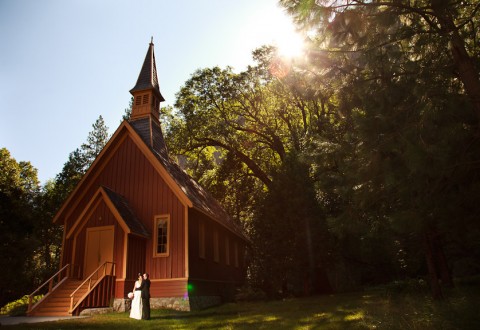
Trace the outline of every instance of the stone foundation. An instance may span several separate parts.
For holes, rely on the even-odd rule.
[[[167,297],[169,298],[152,298],[150,299],[150,303],[151,309],[171,309],[181,311],[191,311],[189,298],[171,297]]]
[[[151,309],[171,309],[180,311],[184,311],[199,310],[218,305],[222,303],[221,297],[217,296],[196,296],[192,297],[185,297],[187,298],[179,297],[157,298],[151,298],[150,303]],[[131,307],[131,300],[124,298],[116,298],[113,303],[113,310],[117,312],[122,312],[129,311]]]
[[[94,315],[110,313],[113,312],[113,308],[111,307],[107,307],[105,308],[89,308],[85,309],[80,312],[80,316],[90,316]]]
[[[129,311],[131,308],[131,300],[126,298],[115,298],[113,302],[113,310],[116,312],[122,312]]]

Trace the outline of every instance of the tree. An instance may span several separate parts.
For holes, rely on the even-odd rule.
[[[300,1],[280,0],[281,4],[292,14],[297,23],[307,31],[316,30],[317,36],[324,35],[330,35],[327,30],[333,28],[335,37],[345,45],[354,46],[355,51],[363,51],[371,47],[381,47],[400,41],[410,41],[412,46],[416,43],[427,43],[433,55],[447,55],[443,52],[437,50],[444,50],[444,45],[449,51],[449,62],[452,67],[455,76],[461,81],[465,91],[469,98],[477,118],[477,125],[480,125],[480,83],[478,67],[479,54],[478,43],[479,31],[478,27],[479,15],[479,4],[475,2],[451,2],[439,0],[408,3],[393,1],[371,1],[355,0],[346,2],[342,1],[316,1],[306,0]],[[369,44],[367,48],[363,42],[372,31],[374,38],[378,36],[379,30],[369,30],[362,29],[359,18],[372,18],[372,13],[374,20],[383,21],[384,27],[397,25],[401,28],[394,31],[380,30],[388,35],[390,39],[378,38],[374,44]]]
[[[341,214],[354,214],[357,222],[370,222],[371,226],[388,224],[390,229],[405,238],[414,235],[416,239],[408,241],[424,251],[430,275],[433,295],[437,299],[442,297],[439,283],[451,283],[450,266],[444,252],[445,244],[462,241],[472,248],[472,235],[464,232],[464,228],[469,227],[478,239],[478,227],[473,219],[478,216],[478,209],[469,196],[478,192],[478,140],[479,108],[478,70],[474,65],[478,60],[478,50],[472,40],[477,40],[478,4],[462,4],[439,2],[406,4],[398,2],[345,2],[281,1],[305,29],[316,29],[317,35],[313,41],[311,53],[316,73],[326,81],[337,86],[338,110],[353,120],[355,130],[350,136],[352,148],[341,172],[345,172],[342,199],[347,201]],[[353,221],[344,215],[344,221]],[[346,224],[340,220],[336,225]],[[442,49],[451,49],[449,54]]]
[[[279,170],[273,174],[272,185],[262,201],[258,203],[258,208],[250,225],[250,234],[253,244],[254,255],[253,262],[250,268],[251,279],[256,286],[260,287],[271,297],[293,294],[298,295],[308,295],[312,293],[324,293],[332,290],[326,275],[326,271],[331,253],[331,244],[322,210],[316,198],[312,179],[309,175],[309,164],[302,163],[297,155],[290,154],[286,159]]]
[[[35,219],[33,215],[35,211],[35,200],[39,190],[39,185],[36,169],[28,162],[17,162],[6,148],[1,148],[0,153],[0,254],[0,267],[2,271],[0,275],[0,306],[14,298],[16,298],[32,287],[31,275],[33,262],[32,257],[35,247]]]
[[[328,267],[321,252],[317,258],[312,251],[328,251],[329,242],[325,222],[326,217],[311,190],[314,184],[308,177],[310,164],[299,161],[309,149],[319,141],[338,143],[347,128],[331,98],[332,90],[328,88],[321,90],[310,88],[310,78],[298,67],[287,68],[288,64],[278,57],[274,48],[265,46],[253,52],[256,65],[240,73],[234,73],[231,68],[221,69],[217,67],[196,71],[178,94],[176,105],[178,117],[167,132],[170,148],[176,153],[187,157],[181,162],[186,165],[193,176],[209,188],[244,225],[249,233],[255,237],[254,265],[251,270],[257,284],[269,290],[271,294],[277,291],[303,293],[318,291],[318,283],[323,283],[324,290],[329,287],[323,267]],[[295,204],[286,202],[290,196],[287,187],[295,191],[307,188],[305,192],[298,194]],[[281,264],[263,253],[267,252],[282,257],[285,262]],[[311,241],[319,244],[313,249],[305,241],[309,235]],[[304,269],[309,269],[308,276],[295,279]],[[303,224],[295,229],[299,234],[291,233],[296,221]],[[292,250],[284,254],[280,253],[281,247]],[[284,239],[286,234],[292,235],[291,239]],[[294,246],[287,246],[291,240],[295,242]],[[294,169],[300,170],[301,174],[294,174]],[[288,216],[297,212],[297,217]],[[317,280],[323,274],[323,280]]]
[[[96,121],[92,126],[93,130],[89,133],[87,138],[87,142],[81,145],[81,150],[84,155],[86,164],[85,166],[86,170],[92,164],[95,159],[105,146],[109,139],[108,127],[106,127],[105,123],[101,114]]]
[[[42,281],[48,278],[57,271],[62,241],[62,228],[52,223],[53,217],[69,195],[80,181],[83,176],[107,143],[109,138],[108,130],[101,115],[99,117],[92,126],[93,130],[88,134],[87,141],[78,148],[71,152],[67,161],[64,165],[61,172],[56,175],[55,179],[47,182],[43,187],[37,197],[36,222],[36,235],[38,246],[35,252],[36,258],[36,274],[38,281]]]
[[[39,285],[58,271],[58,266],[60,258],[60,253],[62,241],[63,228],[53,223],[52,220],[61,202],[56,194],[55,180],[50,180],[45,183],[37,196],[35,214],[35,237],[37,241],[37,247],[34,253],[35,267],[34,280],[36,285]]]
[[[90,166],[109,140],[108,127],[106,127],[102,116],[100,116],[92,126],[94,128],[89,134],[87,138],[87,142],[82,144],[81,147],[76,149],[69,154],[68,160],[64,165],[61,172],[55,177],[55,185],[53,192],[49,193],[56,202],[51,205],[55,207],[54,211],[55,213],[86,172]]]
[[[284,79],[277,78],[271,69],[272,60],[277,57],[273,47],[263,47],[253,52],[257,64],[238,74],[233,73],[231,68],[223,69],[217,68],[198,70],[179,92],[175,106],[178,110],[179,120],[171,130],[171,135],[175,137],[173,148],[179,151],[186,150],[190,151],[210,147],[219,148],[234,154],[236,158],[246,165],[252,174],[268,187],[271,183],[270,175],[283,161],[290,151],[301,151],[308,137],[317,133],[328,134],[342,129],[336,111],[332,111],[333,105],[329,101],[329,96],[317,90],[313,93],[307,87],[308,82],[299,74],[292,73]]]
[[[134,100],[133,95],[130,99],[128,108],[125,108],[124,113],[124,115],[122,117],[122,121],[130,119],[133,106],[133,104]]]

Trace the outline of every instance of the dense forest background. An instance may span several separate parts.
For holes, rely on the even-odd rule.
[[[272,46],[265,46],[253,51],[254,64],[239,73],[230,68],[207,68],[196,71],[178,92],[175,106],[161,108],[161,119],[170,152],[186,170],[219,200],[236,221],[244,227],[252,242],[249,255],[248,286],[270,297],[344,291],[401,280],[429,283],[433,298],[442,299],[442,287],[455,285],[453,279],[479,275],[480,271],[480,91],[479,69],[480,5],[477,1],[345,1],[281,0],[281,4],[292,16],[308,42],[304,57],[283,59]],[[57,270],[62,229],[51,224],[52,216],[109,139],[101,116],[83,145],[71,153],[61,172],[51,181],[40,187],[32,164],[14,160],[6,149],[0,150],[0,267],[11,271],[0,272],[0,305],[27,293]]]

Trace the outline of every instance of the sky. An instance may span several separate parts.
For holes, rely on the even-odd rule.
[[[174,105],[176,93],[197,69],[218,66],[232,66],[237,73],[253,62],[250,52],[264,44],[282,45],[286,42],[292,44],[294,29],[291,19],[278,4],[278,0],[185,0],[181,1],[163,0],[0,0],[0,148],[7,148],[17,161],[30,161],[37,170],[40,182],[44,183],[60,172],[70,153],[84,143],[95,121],[102,115],[111,135],[118,127],[131,98],[129,91],[135,84],[152,36],[153,38],[160,90],[165,99],[161,106]]]

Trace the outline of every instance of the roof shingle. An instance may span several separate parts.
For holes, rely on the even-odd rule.
[[[128,202],[124,197],[110,189],[104,186],[102,186],[108,197],[130,230],[132,234],[134,234],[145,237],[149,237],[150,234],[141,221],[137,217],[130,206]]]
[[[154,44],[150,43],[144,62],[135,86],[130,90],[130,94],[136,91],[140,91],[144,90],[153,89],[155,93],[159,98],[160,102],[164,101],[164,99],[160,92],[157,74],[155,58],[154,51]]]

